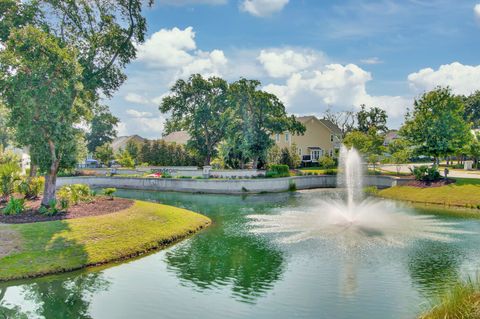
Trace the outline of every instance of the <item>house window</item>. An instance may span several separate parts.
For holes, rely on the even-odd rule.
[[[275,138],[276,142],[279,142],[280,138],[280,134],[276,134]]]
[[[321,157],[322,151],[323,150],[312,150],[311,153],[311,159],[315,161],[316,161]]]
[[[335,141],[334,140],[334,137],[332,133],[331,135],[331,142]]]
[[[298,155],[301,156],[302,156],[302,149],[300,148],[298,148]]]
[[[285,133],[285,141],[288,142],[289,140],[289,133],[287,133],[289,132]]]

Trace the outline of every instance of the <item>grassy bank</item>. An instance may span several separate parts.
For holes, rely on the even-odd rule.
[[[418,318],[423,319],[475,319],[480,318],[480,283],[478,280],[474,281],[471,280],[459,283],[453,287],[444,295],[440,296],[435,300],[432,301],[431,309],[427,311]]]
[[[2,225],[0,229],[0,239],[2,234],[8,232],[11,239],[15,237],[16,243],[9,242],[10,251],[0,252],[0,281],[38,276],[53,273],[62,272],[105,263],[139,255],[150,250],[163,247],[187,236],[211,223],[210,219],[202,215],[178,208],[159,204],[136,201],[133,206],[120,212],[92,217],[37,223],[13,225]]]
[[[418,203],[435,204],[439,205],[465,207],[466,208],[476,208],[480,209],[480,185],[463,183],[461,184],[454,184],[445,186],[428,188],[421,188],[409,186],[398,186],[378,191],[378,196],[396,200],[403,200]]]

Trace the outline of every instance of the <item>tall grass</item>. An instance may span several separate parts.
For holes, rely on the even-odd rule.
[[[470,279],[456,284],[446,293],[434,299],[430,305],[432,308],[420,316],[419,319],[476,319],[480,318],[480,278],[478,275],[476,279]]]

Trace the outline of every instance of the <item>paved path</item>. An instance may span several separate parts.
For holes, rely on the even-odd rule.
[[[480,171],[476,170],[477,171],[468,171],[457,169],[453,169],[449,168],[449,172],[448,176],[453,178],[457,177],[458,178],[479,178],[480,180]],[[408,168],[412,168],[415,166],[429,165],[431,164],[419,163],[412,163],[408,164],[402,164],[400,170],[401,173],[409,173],[410,169]],[[381,169],[386,171],[397,172],[397,165],[389,164],[385,164],[387,165],[381,165],[380,168]],[[439,169],[440,173],[443,177],[443,169]]]

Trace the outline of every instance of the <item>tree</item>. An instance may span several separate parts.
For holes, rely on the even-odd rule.
[[[226,81],[217,77],[211,77],[205,80],[200,74],[195,74],[190,77],[188,81],[178,80],[171,89],[171,94],[164,98],[159,108],[162,113],[171,112],[171,117],[166,121],[165,130],[167,134],[174,131],[183,130],[187,131],[191,135],[187,145],[201,154],[204,159],[204,165],[209,165],[212,158],[215,154],[217,145],[224,137],[229,118],[228,110],[229,108],[227,99],[228,85]]]
[[[327,121],[328,120],[338,126],[342,132],[342,137],[345,137],[346,134],[354,129],[355,125],[355,120],[356,116],[355,112],[351,111],[346,111],[334,112],[329,108],[325,111],[324,117]]]
[[[128,152],[134,160],[136,162],[138,162],[139,158],[140,147],[139,147],[138,143],[131,140],[129,140],[126,145],[125,148],[126,152],[127,150]]]
[[[461,98],[452,94],[449,88],[439,88],[423,94],[420,99],[415,100],[413,111],[406,114],[405,122],[400,131],[400,135],[404,137],[414,148],[415,154],[433,156],[438,164],[439,158],[453,154],[467,143],[471,134],[468,125],[463,118],[464,112],[464,106]]]
[[[10,127],[8,127],[8,121],[9,111],[0,101],[0,146],[4,148],[6,148],[12,141],[13,133]]]
[[[135,162],[133,158],[130,153],[126,150],[121,150],[116,154],[115,158],[118,163],[123,167],[131,168],[135,167]]]
[[[95,152],[96,148],[98,147],[112,142],[117,135],[116,127],[119,121],[120,120],[109,112],[108,106],[100,105],[94,109],[94,115],[91,122],[90,131],[87,135],[87,145],[89,152]]]
[[[360,111],[356,113],[356,117],[358,129],[359,132],[368,133],[370,129],[374,129],[378,132],[384,133],[388,131],[386,124],[387,120],[387,116],[386,111],[380,108],[376,107],[371,107],[368,111],[363,103]]]
[[[301,158],[298,154],[298,150],[295,144],[294,144],[290,147],[285,147],[281,149],[280,154],[279,164],[288,165],[290,169],[294,169],[300,166],[301,162]]]
[[[465,106],[465,112],[464,119],[468,122],[473,123],[471,124],[475,127],[480,127],[480,89],[469,96],[467,97],[463,97],[464,102]]]
[[[113,149],[109,143],[105,143],[105,144],[96,147],[95,152],[95,158],[99,160],[100,160],[100,162],[104,164],[108,164],[110,161],[114,159],[114,154]]]
[[[141,15],[142,0],[96,1],[81,0],[75,1],[46,0],[42,1],[27,1],[5,0],[2,4],[2,19],[0,19],[0,40],[5,48],[1,53],[0,93],[7,107],[12,112],[11,125],[15,128],[17,141],[24,146],[30,146],[31,156],[36,159],[41,170],[46,173],[45,189],[42,205],[47,206],[55,196],[55,186],[57,174],[61,163],[68,163],[65,159],[75,148],[75,124],[90,121],[91,111],[98,102],[101,93],[109,98],[126,79],[123,69],[136,55],[136,44],[143,42],[146,29],[145,18]]]
[[[261,83],[256,80],[242,79],[231,84],[229,90],[229,96],[230,102],[233,108],[233,116],[229,129],[230,136],[237,135],[237,141],[239,141],[238,149],[242,150],[253,162],[253,168],[257,168],[257,164],[260,159],[266,161],[267,153],[268,149],[273,146],[274,142],[271,136],[276,133],[282,133],[287,131],[293,134],[304,134],[306,127],[296,120],[295,116],[288,116],[284,105],[275,95],[259,90]]]
[[[375,127],[373,127],[366,133],[359,131],[353,131],[347,134],[343,140],[343,143],[348,147],[353,147],[359,151],[360,153],[364,155],[368,163],[372,165],[374,170],[376,169],[376,164],[385,150],[383,144],[383,137],[377,131]]]
[[[473,159],[475,168],[480,168],[479,166],[480,154],[480,133],[476,133],[470,141],[466,146],[465,149],[465,153]]]
[[[390,158],[390,162],[396,165],[397,175],[400,175],[401,165],[408,163],[411,156],[411,150],[407,142],[403,139],[395,139],[388,145],[387,149],[391,156]]]

